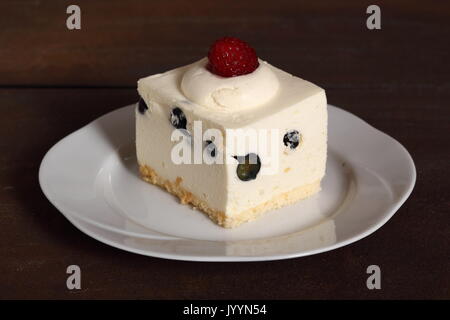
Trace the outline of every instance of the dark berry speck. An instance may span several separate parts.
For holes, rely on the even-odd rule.
[[[177,107],[174,107],[176,108],[172,109],[170,117],[170,120],[173,126],[178,129],[186,129],[187,121],[185,115],[181,109]]]
[[[283,141],[284,145],[290,148],[291,149],[296,149],[298,146],[300,142],[300,135],[299,131],[295,130],[289,130],[284,136]]]
[[[138,111],[142,114],[144,114],[148,108],[148,107],[144,100],[141,98],[138,103]]]
[[[208,141],[205,141],[206,145],[206,149],[209,155],[214,158],[216,155],[216,147],[214,143],[210,140],[206,140]]]
[[[245,157],[239,156],[233,156],[239,163],[236,172],[239,179],[243,181],[248,181],[256,179],[257,176],[260,171],[261,167],[261,162],[259,156],[253,153],[249,153]]]

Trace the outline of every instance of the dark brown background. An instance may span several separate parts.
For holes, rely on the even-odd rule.
[[[370,298],[377,299],[450,298],[449,201],[448,197],[450,93],[449,75],[450,1],[376,1],[382,10],[382,30],[370,31],[365,27],[368,1],[262,1],[180,1],[75,1],[82,8],[82,31],[68,31],[65,26],[67,1],[2,0],[0,6],[0,298],[201,298],[237,299],[246,298],[305,299]],[[262,58],[283,69],[319,84],[326,89],[330,103],[343,107],[399,140],[411,153],[417,166],[418,180],[411,197],[392,219],[376,233],[352,245],[319,255],[283,261],[252,263],[196,263],[172,261],[138,256],[103,245],[78,231],[45,199],[38,185],[38,166],[46,151],[61,138],[108,111],[136,101],[135,83],[137,78],[195,61],[205,55],[208,46],[214,39],[224,35],[239,36],[252,44]],[[65,288],[66,266],[77,263],[82,269],[82,291],[70,292]],[[370,292],[366,287],[366,267],[372,264],[380,265],[382,272],[382,290]]]

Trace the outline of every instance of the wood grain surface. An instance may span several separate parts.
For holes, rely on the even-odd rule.
[[[449,137],[450,59],[450,1],[377,1],[382,11],[382,30],[370,31],[365,26],[369,1],[177,1],[76,1],[82,11],[82,30],[70,31],[65,27],[66,8],[72,1],[6,0],[0,4],[0,299],[29,298],[98,299],[102,298],[193,299],[450,299]],[[135,255],[106,246],[77,231],[45,198],[38,185],[38,170],[41,159],[51,146],[63,137],[105,113],[138,100],[134,82],[140,77],[167,70],[196,60],[204,56],[211,41],[223,35],[239,36],[251,43],[262,58],[283,69],[319,84],[326,89],[329,102],[351,112],[400,141],[411,153],[417,168],[417,184],[410,198],[384,227],[372,235],[352,245],[319,255],[283,261],[252,263],[200,263],[172,261]],[[77,263],[82,269],[82,290],[69,292],[66,287],[66,266]],[[372,264],[380,265],[382,272],[382,290],[366,289],[366,267]]]

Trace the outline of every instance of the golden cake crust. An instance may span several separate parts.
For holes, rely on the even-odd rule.
[[[232,215],[228,216],[223,212],[209,207],[207,203],[187,190],[182,187],[183,177],[177,177],[175,181],[169,181],[160,177],[155,170],[147,165],[139,165],[139,169],[143,180],[163,188],[173,195],[177,196],[182,204],[189,204],[207,214],[214,222],[223,227],[228,228],[233,228],[250,221],[254,220],[265,212],[285,206],[306,198],[320,191],[320,179],[310,184],[296,188],[290,191],[276,195],[268,201],[254,207]]]

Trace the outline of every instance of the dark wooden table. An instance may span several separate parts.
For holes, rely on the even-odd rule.
[[[382,30],[366,29],[366,8],[372,1],[180,1],[76,1],[82,11],[82,30],[70,31],[66,28],[66,8],[72,1],[9,1],[0,3],[0,298],[137,298],[160,299],[184,298],[201,299],[337,299],[450,298],[449,134],[450,64],[450,2],[378,1],[382,11]],[[399,140],[410,152],[417,166],[417,184],[410,198],[384,227],[369,237],[341,249],[313,256],[283,261],[252,263],[197,263],[173,261],[139,256],[106,246],[77,231],[45,198],[38,185],[38,168],[43,155],[58,140],[104,113],[138,100],[134,83],[140,77],[192,62],[203,56],[212,40],[223,35],[239,36],[252,44],[262,58],[283,69],[319,84],[327,90],[329,102],[342,107]],[[82,290],[70,291],[66,288],[66,267],[73,263],[82,268]],[[372,264],[380,265],[382,273],[382,290],[366,289],[366,267]]]

